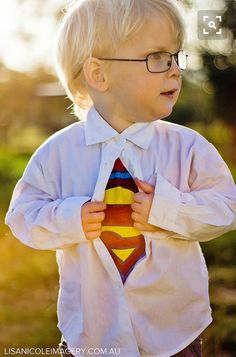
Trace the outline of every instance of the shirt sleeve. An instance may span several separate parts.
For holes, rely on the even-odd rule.
[[[50,192],[50,185],[40,165],[35,158],[32,158],[21,179],[17,184],[14,190],[9,209],[7,213],[5,221],[17,238],[25,244],[36,249],[64,249],[72,245],[82,242],[88,242],[82,229],[81,214],[81,206],[92,197],[84,196],[74,196],[63,199],[55,198],[52,192]]]
[[[163,229],[174,232],[171,238],[176,238],[197,241],[206,241],[217,237],[229,231],[236,229],[236,188],[231,174],[227,166],[216,149],[212,144],[208,143],[200,155],[195,155],[192,161],[191,170],[189,177],[189,182],[190,192],[183,192],[177,188],[169,181],[161,175],[157,175],[154,197],[150,213],[148,222]]]

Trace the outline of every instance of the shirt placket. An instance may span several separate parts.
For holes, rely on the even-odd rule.
[[[116,159],[120,157],[123,163],[133,178],[137,177],[143,181],[144,177],[140,163],[136,154],[135,156],[132,149],[132,147],[134,144],[128,141],[124,137],[120,136],[115,138],[114,138],[109,141],[102,144],[102,157],[99,174],[92,199],[92,201],[103,201],[104,197],[105,189]],[[100,257],[105,268],[108,272],[113,281],[121,288],[123,289],[123,284],[119,273],[116,267],[110,254],[100,239],[96,239],[94,242],[95,247],[97,252]],[[150,256],[150,239],[147,234],[144,234],[145,241],[145,245],[146,259]],[[144,262],[142,259],[138,264],[141,269]],[[134,270],[132,273],[135,274]],[[128,284],[128,278],[127,281]]]
[[[123,283],[119,272],[109,252],[105,246],[101,239],[95,239],[93,242],[95,248],[104,266],[115,286],[117,290],[117,295],[119,295],[122,302],[121,305],[124,312],[122,315],[123,322],[127,327],[127,332],[133,342],[133,346],[136,351],[136,356],[139,356],[139,352],[136,340],[134,334],[132,323],[130,317],[127,303],[125,297],[125,291]],[[127,144],[126,138],[118,138],[120,139],[115,138],[110,142],[102,144],[102,157],[98,179],[96,184],[92,201],[103,201],[106,186],[114,165],[116,159],[120,157],[122,152]]]
[[[138,157],[138,156],[133,153],[132,146],[133,144],[129,142],[129,144],[126,150],[121,153],[121,160],[133,178],[139,178],[140,180],[144,180],[144,177],[140,161]],[[148,258],[150,254],[150,243],[151,239],[149,238],[147,234],[144,234],[145,242],[145,248],[146,258]],[[143,265],[144,263],[143,258],[138,264],[141,270],[142,263]],[[135,274],[134,270],[131,274]],[[138,265],[136,268],[136,273],[137,271]],[[129,276],[127,279],[127,284],[128,282]],[[138,190],[140,191],[139,187]]]
[[[108,142],[102,143],[102,156],[99,174],[92,199],[92,201],[104,201],[104,195],[107,183],[113,168],[115,162],[117,158],[119,158],[127,143],[125,138],[120,137],[118,138],[114,138]],[[100,239],[96,239],[93,243],[98,254],[104,266],[111,278],[115,283],[118,287],[123,288],[123,284],[119,273],[108,250]]]

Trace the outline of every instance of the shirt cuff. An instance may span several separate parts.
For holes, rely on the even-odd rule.
[[[166,230],[175,232],[177,217],[180,207],[180,191],[167,180],[163,176],[157,175],[155,190],[152,204],[149,216],[148,223]]]
[[[91,199],[91,197],[85,196],[81,196],[79,197],[70,197],[66,199],[58,206],[56,215],[57,219],[57,224],[60,235],[66,238],[75,243],[81,241],[88,241],[83,230],[82,226],[81,213],[81,209],[83,204]]]

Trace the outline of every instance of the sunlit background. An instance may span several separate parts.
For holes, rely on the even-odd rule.
[[[55,42],[54,34],[56,29],[57,15],[59,16],[61,8],[66,5],[66,1],[61,0],[39,1],[30,0],[26,1],[14,0],[1,0],[0,23],[0,57],[7,67],[14,70],[27,71],[32,70],[40,64],[52,69],[53,53],[52,49]]]
[[[14,239],[3,222],[14,185],[21,175],[33,151],[52,133],[79,119],[71,113],[71,104],[59,84],[55,73],[54,59],[57,25],[70,0],[0,0],[0,199],[0,237],[1,263],[0,286],[0,357],[6,347],[56,347],[61,335],[57,329],[56,304],[58,288],[58,276],[54,252],[38,251],[25,247]],[[179,0],[184,8],[188,37],[185,47],[189,55],[188,69],[184,74],[184,81],[182,93],[173,113],[168,119],[179,124],[188,126],[200,132],[217,147],[236,179],[236,55],[236,0]],[[213,312],[214,322],[204,333],[204,357],[236,357],[236,233],[232,232],[214,240],[201,245],[205,255],[210,274],[210,290]],[[219,40],[199,40],[198,35],[198,10],[215,10],[223,12],[223,28],[227,38]]]
[[[67,7],[72,1],[68,0],[51,0],[47,1],[27,0],[9,0],[7,1],[1,0],[0,23],[0,60],[10,69],[22,71],[29,71],[34,70],[37,66],[42,64],[48,69],[53,71],[54,49],[56,32],[58,20],[62,11],[63,7]],[[188,36],[187,47],[193,51],[189,61],[189,68],[198,69],[201,64],[197,55],[197,49],[202,46],[202,41],[198,41],[197,30],[197,11],[206,9],[222,10],[225,6],[225,0],[194,0],[184,2],[191,5],[185,7],[186,14],[185,18],[188,30]],[[214,50],[217,50],[222,53],[229,53],[229,39],[219,41],[208,41],[208,47]]]

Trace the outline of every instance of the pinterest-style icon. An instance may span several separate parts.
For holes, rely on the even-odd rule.
[[[218,40],[225,39],[226,37],[226,32],[224,28],[223,27],[223,12],[215,10],[200,10],[198,13],[198,38],[201,40]]]

